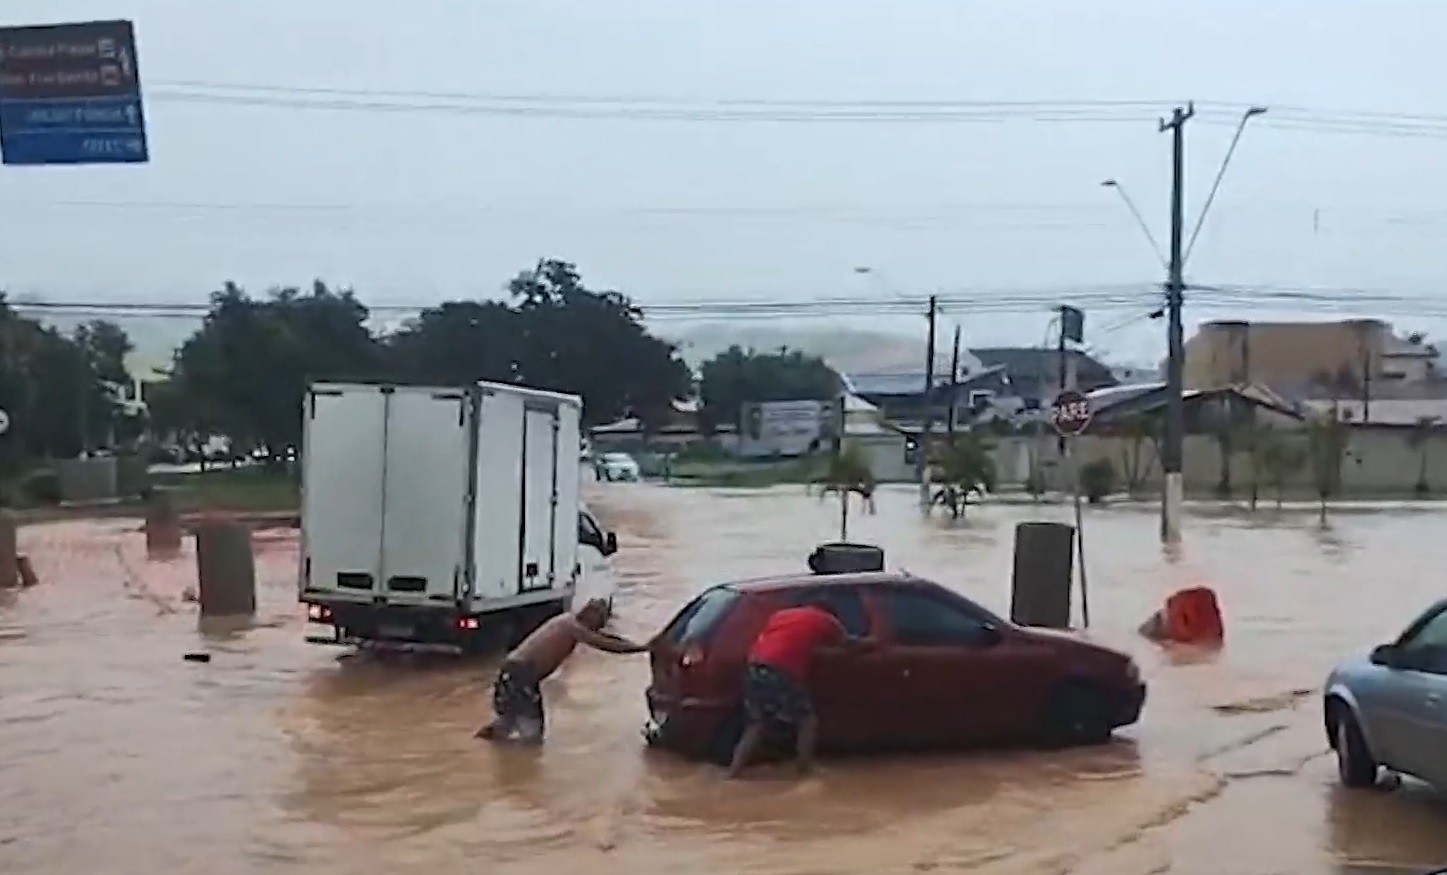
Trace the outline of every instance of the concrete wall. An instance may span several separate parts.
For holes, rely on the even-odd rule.
[[[1427,482],[1432,494],[1447,495],[1447,435],[1434,434],[1420,447],[1409,442],[1409,429],[1352,428],[1349,432],[1349,441],[1342,469],[1342,495],[1413,496],[1424,451],[1427,459]],[[1144,494],[1160,491],[1162,473],[1153,443],[1148,440],[1137,442],[1124,438],[1087,436],[1075,439],[1074,446],[1079,465],[1104,458],[1114,465],[1122,492],[1126,489],[1127,471],[1136,471],[1137,490]],[[1221,478],[1222,464],[1219,442],[1213,437],[1191,436],[1186,439],[1183,472],[1186,489],[1196,494],[1213,494]],[[1042,440],[1041,455],[1046,482],[1052,490],[1067,488],[1068,471],[1056,456],[1054,439]],[[1231,478],[1235,496],[1247,495],[1253,472],[1245,453],[1234,453],[1231,459]],[[1287,491],[1292,495],[1315,494],[1314,478],[1308,461],[1290,480]],[[1271,488],[1263,483],[1261,494],[1270,494]]]
[[[79,503],[112,500],[118,497],[118,463],[114,457],[71,459],[60,460],[56,466],[61,501]]]
[[[906,459],[904,437],[892,434],[882,435],[848,436],[845,440],[846,446],[855,447],[870,461],[871,469],[879,482],[912,482],[916,479],[913,462]],[[1024,483],[1029,475],[1031,460],[1029,439],[1010,437],[1001,439],[991,439],[998,482],[1001,487],[1013,487]]]

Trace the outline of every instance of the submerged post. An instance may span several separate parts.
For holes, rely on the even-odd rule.
[[[14,588],[21,585],[17,545],[17,518],[13,511],[0,508],[0,589]]]
[[[170,494],[162,490],[156,490],[148,500],[144,525],[147,554],[149,558],[158,559],[171,558],[181,553],[182,535],[180,521]]]
[[[1022,522],[1016,526],[1011,605],[1011,621],[1019,625],[1063,629],[1070,628],[1071,598],[1076,529],[1068,524],[1049,522]]]
[[[196,529],[198,581],[198,599],[202,616],[253,616],[256,609],[255,571],[249,526],[234,520],[213,519],[204,521]]]

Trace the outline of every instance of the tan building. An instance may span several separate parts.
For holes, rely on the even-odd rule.
[[[1289,394],[1318,394],[1325,377],[1335,380],[1346,394],[1356,394],[1364,382],[1388,395],[1398,387],[1440,382],[1436,350],[1419,335],[1397,337],[1390,324],[1374,318],[1328,322],[1262,322],[1222,321],[1205,323],[1185,344],[1184,384],[1187,389],[1207,389],[1243,383],[1260,383]]]

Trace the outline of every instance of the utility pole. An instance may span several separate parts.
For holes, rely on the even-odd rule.
[[[934,373],[936,352],[937,296],[930,295],[927,314],[928,330],[926,350],[925,380],[921,429],[916,449],[915,470],[919,488],[920,506],[927,509],[930,503],[927,459],[928,441],[933,422]]]
[[[1162,451],[1162,466],[1164,473],[1164,492],[1162,504],[1161,537],[1163,543],[1172,544],[1179,543],[1183,500],[1184,413],[1183,386],[1184,331],[1183,326],[1184,281],[1183,277],[1184,195],[1184,124],[1196,114],[1192,103],[1183,108],[1175,107],[1170,121],[1161,120],[1158,132],[1170,131],[1172,135],[1171,233],[1166,288],[1168,325],[1166,391],[1167,410]]]
[[[961,339],[961,327],[957,324],[954,331],[950,382],[949,407],[947,414],[947,431],[951,446],[953,446],[957,416],[958,392],[958,378],[960,363]]]

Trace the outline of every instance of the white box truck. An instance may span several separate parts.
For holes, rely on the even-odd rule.
[[[617,549],[616,535],[602,530],[580,501],[581,398],[504,384],[480,383],[462,388],[356,383],[315,383],[304,398],[300,591],[310,622],[331,626],[331,636],[308,636],[315,643],[386,645],[465,652],[514,639],[570,605],[575,596],[611,598],[614,585],[608,559]]]

